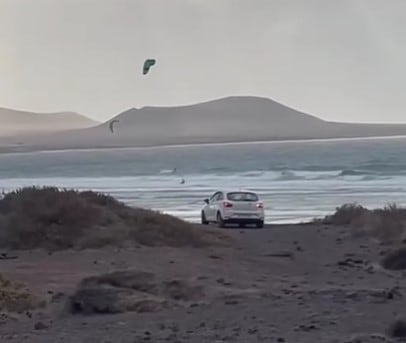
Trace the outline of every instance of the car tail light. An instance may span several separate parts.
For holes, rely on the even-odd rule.
[[[231,208],[233,206],[231,202],[225,201],[223,203],[223,207],[227,208]]]
[[[264,207],[263,203],[257,203],[256,206],[257,208],[261,209],[265,208]]]

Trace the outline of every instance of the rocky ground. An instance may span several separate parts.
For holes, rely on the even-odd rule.
[[[405,302],[406,291],[405,272],[385,270],[380,264],[382,257],[396,247],[382,244],[368,237],[353,237],[348,228],[319,224],[268,226],[263,229],[223,229],[233,240],[230,246],[205,248],[132,247],[124,249],[111,248],[77,251],[70,250],[50,253],[41,250],[5,252],[18,258],[0,260],[0,271],[5,277],[26,284],[37,297],[46,301],[47,305],[37,310],[20,313],[3,313],[0,318],[0,342],[52,343],[56,342],[91,343],[185,342],[190,343],[237,342],[246,343],[269,342],[394,342],[402,338],[392,338],[388,329],[397,319],[406,317]]]

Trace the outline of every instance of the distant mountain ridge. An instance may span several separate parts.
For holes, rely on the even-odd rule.
[[[155,146],[162,145],[239,142],[306,139],[350,138],[384,136],[406,136],[406,124],[360,124],[328,122],[306,113],[291,108],[267,98],[248,96],[232,96],[191,105],[168,107],[145,107],[138,109],[132,108],[123,112],[104,123],[94,126],[77,130],[33,137],[22,141],[26,146],[30,145],[34,149],[59,149]],[[109,123],[114,119],[119,120],[114,126],[114,134],[109,130]]]
[[[51,132],[76,129],[87,128],[97,125],[99,122],[90,119],[82,115],[72,112],[40,113],[31,112],[4,108],[0,108],[0,135],[5,135],[10,136],[24,134],[30,134]]]

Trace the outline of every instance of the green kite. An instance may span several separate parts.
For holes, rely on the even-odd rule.
[[[155,65],[156,61],[155,59],[148,59],[146,60],[145,61],[143,67],[143,75],[147,74],[152,66]]]

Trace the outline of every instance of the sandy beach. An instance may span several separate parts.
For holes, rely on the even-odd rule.
[[[50,304],[45,309],[27,314],[5,316],[0,323],[0,341],[15,342],[124,342],[251,342],[391,342],[386,335],[387,328],[395,319],[404,314],[404,295],[405,289],[404,272],[387,272],[378,265],[382,255],[392,248],[369,238],[353,238],[348,228],[321,224],[269,225],[262,229],[216,229],[231,237],[227,246],[204,248],[163,248],[139,246],[125,249],[109,248],[79,251],[63,251],[50,254],[41,250],[8,252],[19,258],[0,261],[2,274],[29,285],[30,289]],[[85,277],[118,270],[145,272],[153,273],[157,279],[182,280],[199,288],[201,292],[194,298],[157,310],[111,314],[74,315],[67,312],[65,303],[68,296],[74,292],[79,282]]]

